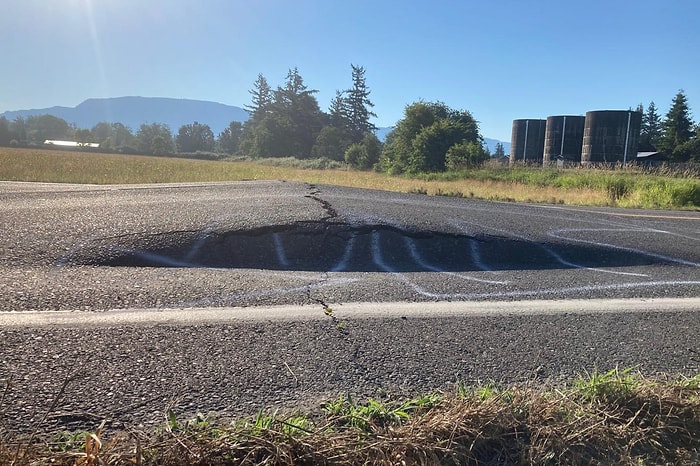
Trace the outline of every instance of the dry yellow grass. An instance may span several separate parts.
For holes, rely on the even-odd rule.
[[[170,411],[166,424],[152,432],[136,431],[104,434],[102,425],[94,432],[75,436],[77,442],[19,443],[20,448],[0,442],[0,463],[5,464],[116,465],[280,465],[313,464],[353,465],[358,464],[388,465],[481,464],[521,465],[562,464],[614,464],[634,466],[645,464],[696,464],[700,459],[700,405],[698,377],[671,382],[649,380],[616,370],[575,380],[572,386],[547,390],[531,385],[501,389],[490,386],[473,387],[459,386],[456,393],[435,393],[402,402],[384,403],[373,400],[358,404],[343,397],[325,404],[321,413],[284,415],[262,413],[251,419],[230,423],[211,422],[201,415],[187,421],[178,421]]]
[[[522,183],[472,180],[466,179],[451,181],[430,181],[390,176],[380,173],[337,169],[327,170],[313,170],[271,166],[247,161],[212,161],[171,158],[77,152],[69,151],[1,148],[0,153],[0,180],[98,184],[130,184],[153,183],[255,180],[283,180],[403,192],[423,192],[430,195],[445,195],[507,201],[591,205],[605,205],[608,201],[606,193],[590,189],[566,189],[551,187],[538,187]]]

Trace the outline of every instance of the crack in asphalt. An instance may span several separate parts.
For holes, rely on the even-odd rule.
[[[323,222],[327,222],[337,218],[338,214],[330,202],[320,197],[321,192],[316,186],[312,184],[308,184],[307,187],[309,190],[309,194],[305,195],[304,197],[311,199],[320,204],[322,208],[328,215],[320,220]]]

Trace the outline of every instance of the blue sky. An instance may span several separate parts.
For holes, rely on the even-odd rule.
[[[700,0],[431,0],[336,0],[4,0],[0,15],[0,111],[76,105],[88,98],[133,95],[199,99],[240,106],[249,103],[249,90],[259,72],[274,86],[282,85],[288,69],[297,66],[308,87],[316,89],[321,108],[326,110],[336,90],[351,87],[350,64],[364,65],[378,126],[391,126],[402,117],[405,105],[420,100],[439,100],[454,108],[469,110],[480,123],[482,136],[509,141],[513,119],[566,114],[575,115],[598,109],[625,109],[653,101],[664,115],[677,91],[684,88],[696,121],[700,115]]]

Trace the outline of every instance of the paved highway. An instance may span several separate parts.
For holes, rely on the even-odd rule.
[[[250,413],[262,407],[308,403],[350,392],[365,397],[443,388],[458,380],[557,381],[592,368],[638,365],[644,372],[691,375],[700,371],[698,301],[700,294],[700,215],[695,212],[643,211],[500,203],[281,182],[230,183],[129,186],[87,186],[0,182],[0,378],[13,382],[1,408],[14,429],[29,429],[73,370],[80,369],[47,426],[85,426],[105,416],[116,425],[160,422],[167,405],[183,415],[212,410],[230,414]],[[257,308],[257,319],[246,318],[252,306]],[[115,323],[101,318],[119,315]]]

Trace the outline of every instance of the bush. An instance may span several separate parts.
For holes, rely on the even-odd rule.
[[[490,158],[480,143],[468,141],[453,145],[447,150],[445,164],[447,169],[453,171],[468,168],[472,168],[482,164]]]

